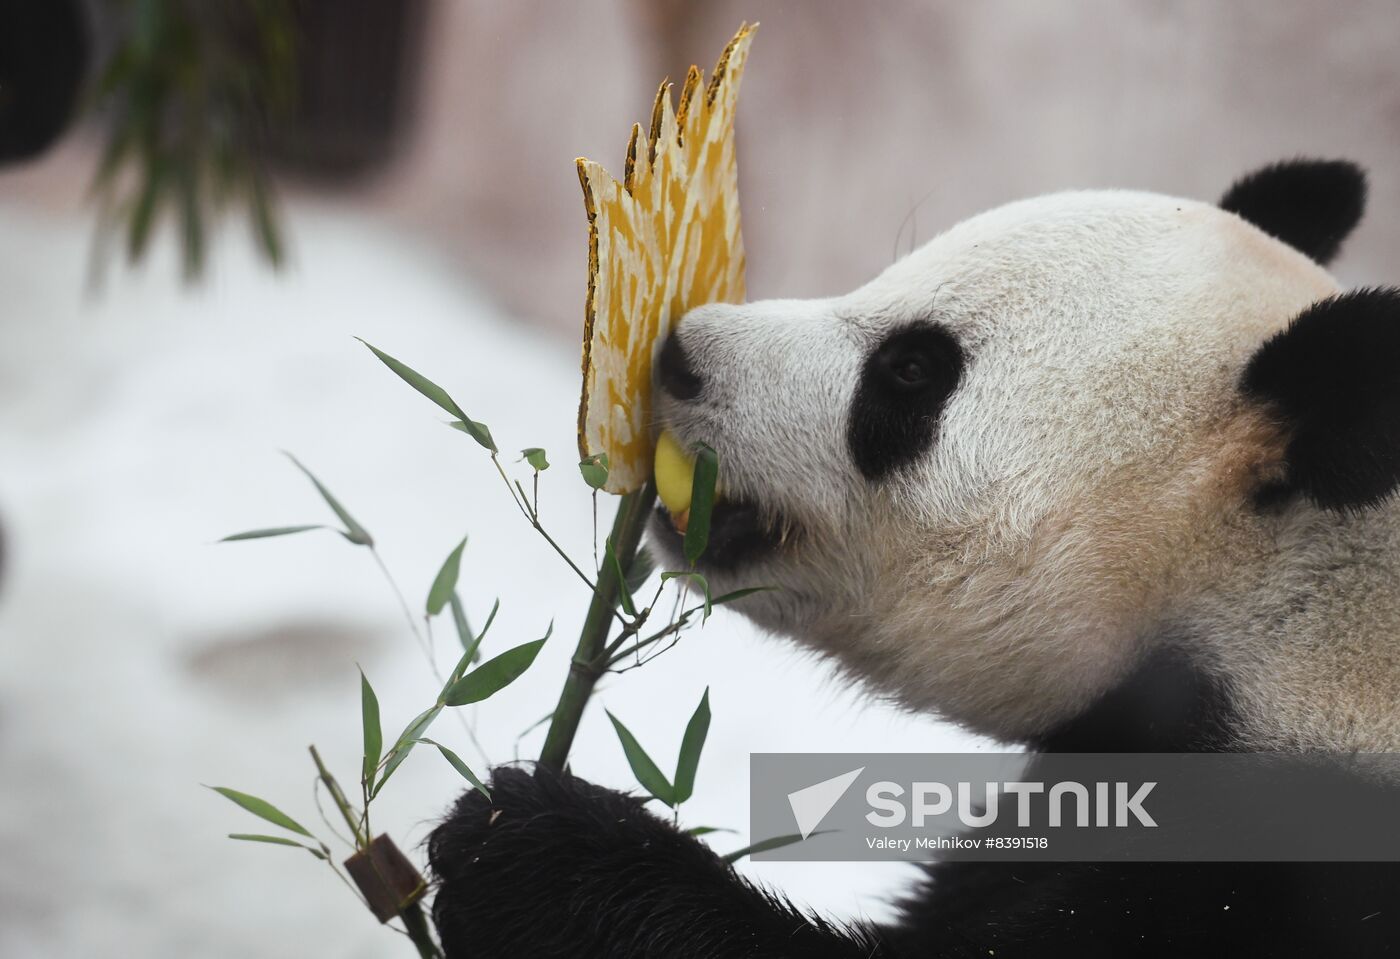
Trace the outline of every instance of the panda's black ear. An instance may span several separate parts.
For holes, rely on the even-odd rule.
[[[1221,199],[1220,207],[1239,216],[1274,237],[1306,254],[1320,264],[1327,264],[1336,256],[1343,242],[1360,220],[1364,211],[1367,189],[1365,172],[1350,161],[1297,159],[1273,164],[1251,173],[1236,181]]]
[[[1245,369],[1241,383],[1244,394],[1268,404],[1287,428],[1286,485],[1322,507],[1345,512],[1378,505],[1400,486],[1400,288],[1363,289],[1327,299],[1310,306],[1257,350]]]

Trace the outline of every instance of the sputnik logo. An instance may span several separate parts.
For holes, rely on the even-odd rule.
[[[788,800],[802,840],[807,839],[839,801],[866,767],[861,767],[788,794]]]

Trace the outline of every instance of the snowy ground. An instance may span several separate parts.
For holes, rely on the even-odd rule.
[[[515,756],[517,734],[551,707],[587,597],[513,510],[482,453],[350,338],[360,334],[438,380],[509,449],[544,445],[558,466],[543,479],[543,516],[579,557],[590,554],[586,493],[571,464],[578,347],[508,322],[428,248],[373,221],[326,209],[293,210],[298,260],[287,276],[271,277],[230,237],[205,288],[182,291],[168,255],[135,277],[114,269],[101,297],[84,296],[88,222],[0,204],[0,517],[8,533],[0,606],[0,956],[406,956],[409,944],[380,929],[322,865],[293,850],[238,844],[222,837],[259,824],[199,784],[231,785],[266,797],[317,828],[306,745],[315,741],[345,780],[354,780],[359,745],[357,661],[377,685],[390,734],[431,701],[436,686],[370,556],[330,534],[219,546],[213,541],[238,529],[331,520],[312,489],[277,451],[293,450],[378,538],[386,561],[417,608],[440,561],[463,534],[471,534],[461,583],[478,622],[498,595],[503,608],[489,643],[498,649],[540,636],[552,615],[557,629],[533,673],[477,711],[478,734],[494,762]],[[685,822],[737,828],[714,843],[723,850],[745,843],[749,751],[979,749],[958,731],[865,705],[821,667],[723,613],[654,664],[612,681],[604,698],[654,752],[672,756],[689,711],[709,685],[715,717],[695,799],[682,811]],[[748,865],[747,872],[818,908],[844,916],[884,915],[883,899],[910,877],[910,868],[892,864]],[[426,751],[408,761],[377,804],[377,827],[417,844],[460,785],[453,771]],[[623,787],[632,780],[601,709],[587,715],[574,760],[582,775]],[[479,764],[460,726],[445,716],[434,731]],[[537,730],[517,745],[521,756],[533,756],[543,735]]]

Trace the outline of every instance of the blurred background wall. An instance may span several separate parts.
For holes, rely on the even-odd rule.
[[[1234,176],[1265,161],[1301,154],[1354,157],[1372,172],[1372,212],[1352,242],[1343,275],[1379,279],[1390,275],[1400,244],[1400,220],[1383,213],[1400,205],[1400,173],[1390,161],[1400,143],[1400,69],[1390,52],[1400,40],[1400,14],[1385,0],[1212,2],[1208,0],[911,2],[722,2],[592,3],[550,8],[545,29],[540,4],[445,4],[437,9],[417,133],[400,181],[383,184],[386,203],[444,238],[519,313],[570,329],[578,325],[580,202],[565,159],[579,153],[620,168],[627,125],[647,118],[655,76],[681,77],[692,61],[707,66],[739,20],[761,21],[738,122],[751,297],[829,295],[862,283],[915,243],[986,207],[1024,196],[1067,188],[1130,187],[1210,199],[1219,196]]]
[[[471,534],[462,580],[477,620],[501,594],[500,646],[538,637],[550,614],[558,620],[540,670],[483,711],[482,748],[492,762],[536,753],[540,730],[517,739],[553,699],[586,598],[509,512],[488,466],[349,339],[359,333],[438,378],[509,446],[545,445],[556,463],[542,494],[571,549],[587,554],[587,492],[569,475],[587,234],[572,158],[586,154],[620,172],[629,124],[647,117],[657,78],[711,63],[740,20],[762,21],[746,74],[739,118],[740,170],[752,297],[840,294],[963,216],[1027,194],[1077,187],[1135,187],[1213,199],[1242,171],[1296,154],[1351,157],[1371,170],[1371,210],[1336,267],[1344,284],[1400,282],[1400,16],[1387,0],[1186,0],[787,2],[592,0],[585,3],[342,0],[300,7],[309,44],[299,68],[305,102],[276,136],[270,164],[282,206],[288,266],[273,273],[253,253],[241,217],[211,229],[205,279],[183,283],[173,223],[158,219],[151,255],[134,270],[114,259],[100,287],[91,285],[94,207],[87,196],[108,117],[82,119],[48,152],[0,171],[0,521],[8,544],[0,593],[0,955],[404,955],[319,866],[221,839],[253,824],[197,783],[227,784],[262,794],[313,820],[304,744],[315,740],[337,768],[353,770],[358,746],[357,661],[377,681],[388,727],[416,713],[433,686],[372,563],[332,536],[215,548],[217,537],[243,528],[325,519],[316,497],[275,452],[287,447],[313,466],[370,529],[415,605],[461,533]],[[646,671],[610,684],[605,701],[651,745],[669,752],[694,701],[710,686],[716,722],[688,822],[737,828],[712,838],[721,849],[744,844],[748,751],[988,748],[952,728],[875,704],[793,650],[723,615]],[[910,871],[897,865],[749,866],[750,873],[834,914],[881,916]],[[411,843],[423,837],[460,782],[433,757],[415,756],[386,795],[380,823]],[[586,719],[574,763],[584,775],[622,787],[632,779],[600,710]],[[111,52],[118,7],[88,2],[93,58]],[[5,57],[25,44],[0,35],[0,120],[5,116]],[[484,761],[450,724],[440,730],[471,762]]]
[[[341,27],[345,62],[319,57],[326,79],[341,69],[341,108],[396,115],[376,128],[393,135],[357,178],[293,178],[287,189],[370,206],[441,244],[459,266],[522,319],[572,333],[580,326],[584,222],[571,158],[585,154],[619,170],[629,125],[647,119],[657,77],[681,78],[691,62],[707,68],[740,20],[763,24],[745,80],[740,119],[741,181],[753,298],[837,294],[866,280],[914,243],[981,209],[1030,194],[1072,188],[1125,186],[1211,199],[1252,165],[1299,154],[1352,157],[1371,171],[1372,209],[1339,268],[1344,277],[1385,279],[1400,247],[1400,219],[1383,215],[1400,204],[1400,176],[1389,161],[1400,143],[1400,17],[1386,0],[1238,0],[1130,0],[919,2],[599,0],[575,4],[478,0],[420,0],[407,4],[397,32],[383,30],[371,1],[348,4],[330,20],[365,18],[360,30]],[[77,205],[91,146],[80,133],[41,168],[0,180],[4,194]],[[366,34],[400,44],[407,74],[388,84],[385,57],[368,64]]]

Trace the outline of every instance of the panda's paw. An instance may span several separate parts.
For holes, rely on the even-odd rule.
[[[470,877],[520,883],[522,893],[535,883],[554,880],[562,867],[604,860],[619,853],[619,844],[627,841],[629,829],[648,831],[666,825],[649,814],[638,799],[567,774],[505,766],[494,769],[490,783],[490,799],[474,788],[463,793],[429,839],[429,859],[434,872],[443,884]]]
[[[732,868],[701,842],[645,809],[640,799],[567,775],[502,766],[493,772],[490,800],[475,790],[465,793],[429,839],[429,860],[439,886],[432,910],[446,955],[490,959],[606,957],[610,959],[723,959],[761,955],[775,959],[879,959],[888,955],[869,931],[839,927],[805,915],[782,900],[741,880]]]
[[[465,954],[469,943],[472,956],[587,955],[590,937],[626,935],[626,926],[641,923],[645,902],[663,903],[667,884],[699,869],[722,881],[723,864],[705,847],[647,811],[638,799],[566,774],[502,766],[493,771],[489,800],[477,790],[466,791],[428,840],[429,862],[439,885],[433,913],[448,955]],[[639,903],[639,882],[649,887]]]

